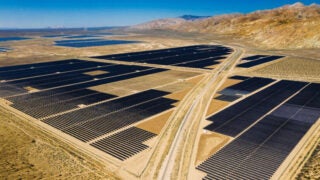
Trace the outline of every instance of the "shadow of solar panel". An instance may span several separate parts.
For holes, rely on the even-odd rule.
[[[263,64],[269,62],[285,57],[283,56],[271,56],[267,57],[257,60],[241,64],[237,65],[237,67],[248,68]]]
[[[148,148],[148,146],[142,143],[156,136],[156,134],[134,127],[132,127],[128,129],[115,134],[100,140],[94,143],[90,144],[92,146],[118,159],[123,161],[135,155]]]

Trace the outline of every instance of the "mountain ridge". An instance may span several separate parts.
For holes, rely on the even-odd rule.
[[[278,8],[267,10],[260,10],[246,14],[229,14],[210,17],[191,21],[181,20],[181,18],[163,19],[161,25],[157,24],[159,20],[152,21],[153,23],[148,22],[143,24],[143,26],[139,25],[130,28],[147,30],[158,29],[169,30],[181,32],[191,32],[211,34],[231,35],[237,38],[250,40],[259,46],[278,49],[289,48],[293,49],[298,48],[320,48],[320,6],[317,4],[313,4],[306,6],[301,3],[296,3],[291,5],[286,5]],[[173,19],[175,20],[173,24]]]

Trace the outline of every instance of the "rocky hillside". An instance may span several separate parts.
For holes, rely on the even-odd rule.
[[[275,9],[255,12],[247,14],[236,14],[217,16],[199,20],[189,21],[182,21],[175,23],[167,24],[163,23],[158,29],[166,29],[178,31],[206,33],[231,35],[249,40],[260,46],[271,48],[320,48],[320,6],[315,4],[308,6],[306,6],[300,3],[285,6]],[[151,30],[154,26],[148,26]]]

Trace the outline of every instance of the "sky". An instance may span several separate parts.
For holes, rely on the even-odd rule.
[[[151,0],[0,0],[0,28],[35,28],[58,27],[91,27],[114,26],[125,26],[137,24],[152,20],[161,18],[176,17],[183,15],[202,15],[209,16],[231,13],[248,13],[257,10],[269,9],[297,2],[297,0],[157,0],[159,1]],[[307,5],[314,3],[320,4],[320,0],[301,0],[301,2]]]

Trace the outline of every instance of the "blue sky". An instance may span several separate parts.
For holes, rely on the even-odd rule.
[[[36,28],[64,26],[65,27],[87,27],[110,26],[118,26],[131,25],[159,18],[175,17],[187,14],[198,15],[215,15],[229,13],[246,13],[257,10],[275,8],[287,4],[294,4],[296,0],[211,0],[160,0],[156,1],[152,0],[0,0],[0,28]],[[300,2],[308,5],[312,3],[316,3],[320,4],[320,0],[301,0]]]

